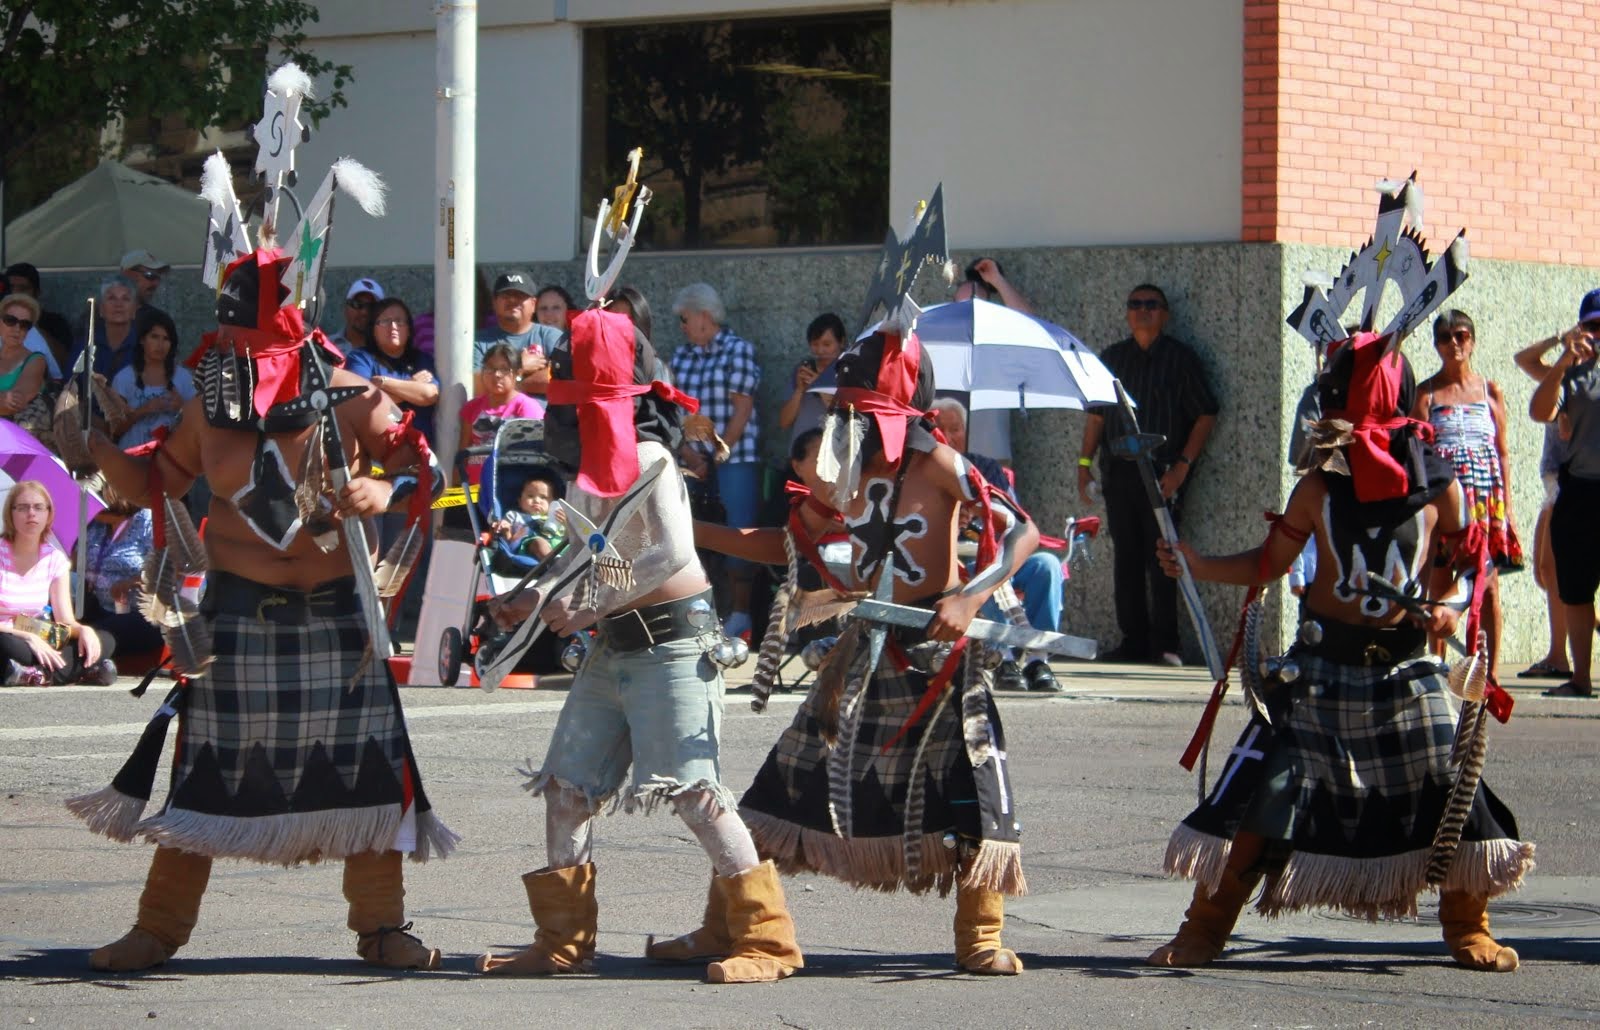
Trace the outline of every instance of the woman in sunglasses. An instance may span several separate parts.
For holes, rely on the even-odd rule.
[[[13,420],[37,398],[46,378],[46,362],[42,354],[30,351],[25,346],[25,339],[40,317],[40,306],[34,298],[21,294],[12,294],[0,300],[0,416]]]
[[[1505,398],[1499,385],[1473,370],[1472,361],[1476,341],[1474,321],[1463,311],[1448,308],[1434,320],[1434,343],[1441,362],[1440,370],[1420,385],[1412,417],[1434,425],[1436,453],[1452,465],[1464,491],[1470,517],[1483,526],[1491,560],[1483,600],[1483,623],[1487,637],[1491,678],[1498,679],[1497,662],[1503,619],[1498,583],[1498,569],[1519,569],[1523,563],[1522,549],[1511,519],[1508,442]],[[1437,640],[1434,651],[1442,654],[1443,640]]]

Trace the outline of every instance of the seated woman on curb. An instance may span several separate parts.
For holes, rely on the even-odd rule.
[[[6,496],[0,542],[0,680],[6,685],[58,685],[80,682],[108,685],[116,680],[116,669],[109,657],[115,642],[101,640],[95,632],[77,621],[72,607],[68,556],[47,538],[54,519],[53,504],[43,484],[34,480],[17,481]],[[36,631],[18,623],[21,618],[39,619],[65,628],[66,636],[57,649]]]

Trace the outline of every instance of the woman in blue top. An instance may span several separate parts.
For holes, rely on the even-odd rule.
[[[121,429],[118,439],[119,447],[129,448],[148,442],[159,428],[170,428],[176,421],[183,404],[196,393],[191,373],[176,363],[179,342],[175,321],[163,311],[147,307],[135,322],[136,344],[129,363],[111,381],[112,390],[126,400],[130,408],[132,421],[124,428],[113,426],[113,431]]]
[[[378,303],[375,310],[371,340],[368,345],[353,353],[347,365],[349,370],[368,379],[404,411],[414,412],[414,425],[421,431],[431,447],[435,445],[434,410],[440,396],[434,360],[413,344],[414,321],[408,306],[400,298],[390,297]]]

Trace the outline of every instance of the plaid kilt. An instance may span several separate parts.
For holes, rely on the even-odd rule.
[[[911,646],[900,652],[913,663],[909,668],[898,661],[892,641],[863,689],[850,752],[848,787],[829,774],[832,749],[822,736],[817,715],[820,692],[813,689],[740,800],[740,811],[762,853],[785,871],[814,871],[873,889],[947,892],[957,881],[979,883],[1010,894],[1024,892],[1018,835],[1001,725],[985,676],[956,676],[950,689],[916,724],[901,732],[924,696],[942,651],[931,645]],[[963,728],[963,712],[976,713],[977,734],[990,742],[988,757],[974,767]],[[848,746],[852,738],[842,728],[837,747]]]
[[[1302,674],[1294,683],[1276,687],[1274,726],[1255,716],[1229,755],[1207,800],[1186,817],[1169,842],[1167,872],[1216,883],[1233,836],[1242,831],[1266,837],[1266,880],[1258,908],[1265,914],[1326,906],[1369,917],[1415,915],[1417,896],[1426,888],[1426,862],[1456,774],[1449,761],[1457,721],[1446,692],[1446,665],[1431,657],[1415,658],[1392,667],[1347,665],[1309,654],[1295,655]],[[1461,851],[1443,887],[1493,895],[1515,888],[1531,865],[1533,846],[1518,841],[1514,816],[1485,785],[1481,783],[1462,837]]]
[[[238,857],[285,864],[393,849],[408,851],[421,861],[434,849],[447,854],[457,838],[433,816],[411,749],[396,688],[385,661],[373,657],[355,679],[366,644],[363,615],[357,609],[334,616],[310,614],[304,624],[286,624],[227,614],[211,615],[215,660],[203,677],[188,682],[178,696],[179,728],[168,800],[161,813],[138,824],[138,834],[158,844],[219,857]]]

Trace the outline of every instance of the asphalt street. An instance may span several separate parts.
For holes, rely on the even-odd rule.
[[[807,967],[778,985],[707,986],[696,967],[660,967],[641,958],[646,936],[691,929],[703,904],[708,864],[686,829],[668,814],[602,818],[596,842],[601,927],[596,975],[509,981],[475,975],[472,960],[486,948],[520,949],[533,933],[518,875],[542,864],[542,808],[522,791],[515,766],[540,757],[565,692],[558,678],[531,692],[411,687],[403,691],[421,768],[436,809],[466,840],[450,860],[407,867],[409,913],[422,937],[447,953],[443,971],[389,976],[357,960],[334,867],[281,868],[219,863],[192,942],[164,967],[143,976],[91,974],[86,951],[121,935],[131,924],[150,849],[95,838],[62,808],[64,798],[104,785],[125,759],[160,692],[133,701],[124,688],[5,688],[0,703],[0,1026],[210,1026],[896,1027],[901,1026],[1545,1026],[1600,1021],[1600,850],[1595,847],[1600,798],[1594,759],[1600,702],[1551,701],[1519,688],[1515,718],[1493,728],[1486,779],[1518,814],[1523,836],[1537,842],[1539,867],[1522,892],[1491,907],[1498,938],[1520,950],[1524,968],[1511,975],[1469,973],[1450,964],[1427,899],[1418,922],[1374,924],[1325,913],[1265,921],[1247,911],[1224,959],[1201,971],[1156,971],[1141,960],[1179,924],[1190,890],[1159,875],[1166,834],[1195,801],[1196,781],[1176,765],[1209,689],[1201,671],[1098,665],[1065,667],[1066,695],[1002,695],[1030,894],[1009,905],[1006,939],[1028,966],[1022,978],[982,978],[955,972],[950,955],[953,900],[867,893],[812,876],[785,881]],[[745,692],[729,692],[723,778],[738,790],[748,782],[799,698],[780,695],[767,715],[750,713]],[[1211,768],[1220,769],[1244,711],[1230,703],[1218,727]]]

